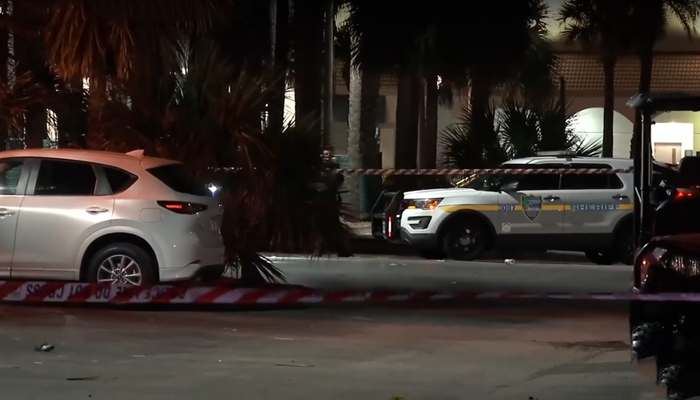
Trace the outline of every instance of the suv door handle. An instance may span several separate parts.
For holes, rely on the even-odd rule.
[[[95,215],[102,213],[108,212],[109,210],[105,208],[98,206],[93,206],[86,208],[86,210],[85,211],[90,214]]]
[[[16,213],[13,211],[11,211],[7,209],[2,208],[1,210],[0,208],[0,217],[5,217],[14,215]]]
[[[551,196],[551,195],[543,198],[544,200],[551,201],[560,200],[560,197],[558,196]]]
[[[613,196],[612,197],[612,198],[619,201],[622,200],[629,199],[629,197],[625,195],[617,194]]]

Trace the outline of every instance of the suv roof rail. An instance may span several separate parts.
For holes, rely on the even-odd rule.
[[[576,157],[577,155],[575,151],[565,150],[561,150],[563,151],[540,151],[536,153],[537,156],[546,157],[544,156],[563,158],[569,158]]]

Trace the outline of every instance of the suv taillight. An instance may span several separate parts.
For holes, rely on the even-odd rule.
[[[162,207],[168,210],[178,214],[193,215],[206,210],[208,206],[194,203],[183,202],[169,201],[158,201],[158,204]]]

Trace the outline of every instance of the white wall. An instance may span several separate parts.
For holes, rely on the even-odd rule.
[[[655,143],[681,143],[682,154],[679,156],[683,156],[687,150],[694,151],[694,125],[691,123],[678,123],[674,122],[662,123],[657,123],[652,126],[651,136],[652,146],[652,152]]]
[[[583,138],[590,140],[598,140],[602,145],[603,129],[603,108],[598,107],[585,109],[575,114],[573,124],[573,130]],[[633,128],[632,122],[620,113],[615,112],[613,122],[613,157],[628,158],[630,154],[630,145]]]

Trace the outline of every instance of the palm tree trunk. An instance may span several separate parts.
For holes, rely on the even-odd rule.
[[[604,101],[603,124],[603,140],[602,157],[613,157],[614,124],[615,102],[615,69],[617,60],[615,56],[606,56],[603,61],[604,79]]]
[[[3,82],[7,82],[8,78],[9,44],[9,35],[8,31],[3,29],[4,30],[0,30],[0,80]],[[7,150],[7,142],[9,131],[7,124],[0,123],[0,151]],[[0,6],[2,9],[1,15],[6,18],[7,14],[7,0],[0,0]]]
[[[322,86],[324,23],[325,0],[294,0],[294,66],[295,88],[295,109],[296,121],[304,123],[314,123],[318,129],[318,121],[322,113]]]
[[[491,122],[486,119],[491,93],[491,85],[486,79],[482,79],[480,74],[476,68],[470,71],[470,78],[471,84],[469,97],[471,114],[471,131],[473,136],[471,139],[476,147],[480,149],[481,159],[469,162],[477,168],[487,168],[496,166],[489,164],[489,155],[492,149],[490,147],[498,142],[498,139],[485,136],[493,133],[493,128],[486,125]]]
[[[398,169],[413,169],[417,167],[418,131],[418,124],[420,81],[416,65],[411,65],[406,68],[402,68],[399,72],[397,94],[396,121],[394,167]]]
[[[82,148],[85,147],[85,135],[88,129],[88,118],[87,111],[85,107],[85,93],[80,79],[76,79],[63,88],[65,99],[61,103],[56,110],[57,118],[58,140],[58,146],[62,148],[70,146]]]
[[[376,137],[375,137],[377,126],[377,104],[380,92],[380,84],[381,74],[377,72],[369,70],[364,70],[360,72],[362,77],[361,104],[362,109],[361,114],[360,130],[361,134],[361,152],[363,159],[362,168],[381,168],[380,147]]]
[[[289,33],[289,22],[290,0],[270,0],[271,4],[271,35],[272,42],[271,55],[277,75],[275,95],[270,103],[268,128],[276,132],[282,131],[284,124],[285,98],[286,96],[286,74],[288,69],[289,41],[288,37]]]
[[[350,72],[349,87],[348,134],[348,155],[350,168],[361,168],[361,159],[360,148],[361,144],[362,78],[361,71],[355,67],[351,67]],[[348,201],[350,214],[355,217],[359,217],[360,205],[359,178],[356,174],[352,174],[347,177],[345,184],[348,191]]]
[[[26,73],[31,73],[39,75],[46,66],[43,59],[38,55],[43,53],[37,38],[28,37],[21,35],[15,35],[15,41],[16,71],[17,77]],[[45,106],[39,103],[33,105],[28,108],[25,116],[24,137],[25,146],[28,148],[39,148],[43,147],[43,140],[47,138],[47,110]]]
[[[47,108],[40,105],[33,105],[28,108],[26,113],[25,132],[25,144],[26,148],[40,148],[44,147],[44,141],[47,137]]]
[[[333,0],[326,0],[324,36],[324,67],[323,71],[324,75],[323,80],[323,146],[329,146],[332,142],[333,112],[333,99],[335,91],[334,84],[334,76],[335,58],[334,54],[335,40],[335,12]]]
[[[426,73],[426,92],[424,113],[425,117],[425,122],[420,134],[420,168],[424,168],[429,169],[436,168],[437,160],[437,146],[438,124],[438,99],[437,74],[433,73]]]

